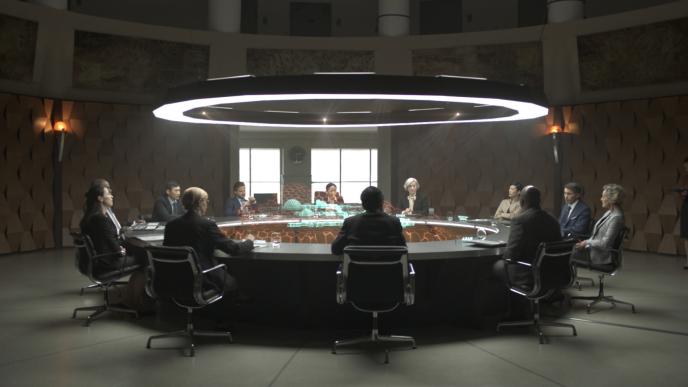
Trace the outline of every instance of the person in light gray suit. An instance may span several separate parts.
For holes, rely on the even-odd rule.
[[[612,264],[612,255],[610,252],[620,232],[622,232],[625,226],[624,214],[622,208],[624,195],[624,191],[623,187],[617,184],[608,184],[603,187],[601,198],[602,207],[607,210],[599,220],[595,223],[591,237],[576,244],[573,260],[578,261],[590,262],[596,265]]]

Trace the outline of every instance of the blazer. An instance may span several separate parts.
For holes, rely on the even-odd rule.
[[[167,195],[163,195],[155,200],[152,216],[152,221],[159,222],[168,222],[176,217],[180,216],[184,213],[181,202],[178,200],[175,207],[176,207],[175,212],[173,209],[169,199],[168,199]]]
[[[506,198],[501,201],[495,213],[494,218],[500,220],[509,220],[513,218],[518,215],[521,211],[520,203],[518,199],[512,202],[509,198]]]
[[[503,259],[511,259],[528,263],[532,263],[540,243],[559,241],[562,239],[559,226],[557,220],[546,212],[540,209],[529,208],[523,211],[517,216],[511,220],[510,233]],[[513,284],[532,284],[533,280],[531,271],[529,268],[516,264],[508,264],[506,268],[509,278]]]
[[[219,249],[231,255],[236,255],[253,250],[253,242],[249,240],[238,242],[228,238],[222,233],[215,222],[205,217],[203,217],[194,211],[188,211],[183,215],[174,219],[165,226],[163,246],[190,246],[195,250],[199,257],[201,268],[204,270],[215,266],[217,262],[214,257],[214,250]]]
[[[111,253],[121,251],[121,240],[118,235],[116,227],[112,221],[107,215],[97,212],[89,215],[81,222],[81,230],[82,234],[88,235],[93,243],[94,248],[97,254]]]
[[[406,246],[406,242],[402,230],[401,224],[398,218],[388,215],[383,212],[369,212],[365,212],[345,219],[343,225],[331,246],[332,253],[338,255],[342,254],[344,249],[348,245],[377,245]]]
[[[569,205],[564,205],[561,210],[559,221],[562,237],[576,236],[581,236],[585,237],[589,235],[589,228],[591,217],[591,211],[588,205],[580,199],[569,215]]]
[[[625,225],[624,214],[620,209],[615,208],[608,211],[595,223],[590,239],[586,240],[590,255],[590,259],[593,264],[607,264],[612,263],[612,255],[609,250],[615,248],[614,243],[618,235],[624,229]]]
[[[417,192],[416,195],[416,199],[414,203],[414,207],[413,212],[415,214],[428,215],[429,203],[427,197]],[[398,209],[402,211],[409,207],[408,194],[407,192],[404,192],[398,204]]]
[[[225,216],[232,217],[237,217],[241,215],[240,213],[241,209],[242,203],[246,202],[246,200],[242,198],[236,196],[232,196],[226,200],[225,205]],[[250,207],[252,208],[255,206],[253,205]]]

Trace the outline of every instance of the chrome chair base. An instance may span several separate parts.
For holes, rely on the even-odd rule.
[[[544,333],[541,328],[546,326],[551,327],[562,327],[571,328],[573,332],[572,336],[577,336],[577,331],[574,325],[570,324],[560,323],[551,321],[531,320],[522,320],[524,321],[503,322],[498,324],[496,329],[499,333],[503,327],[511,327],[528,326],[532,326],[539,338],[540,344],[544,344],[548,342],[547,336]]]
[[[122,313],[133,314],[135,318],[139,318],[138,312],[132,309],[117,306],[107,305],[92,306],[88,307],[82,307],[74,309],[72,319],[75,319],[78,312],[83,311],[93,311],[93,313],[88,316],[84,322],[84,326],[90,326],[91,322],[95,320],[98,317],[106,312],[117,312]]]
[[[336,340],[333,345],[332,350],[332,354],[336,354],[338,348],[343,347],[352,346],[365,343],[408,343],[412,349],[417,349],[415,338],[411,336],[391,335],[379,335],[378,330],[373,330],[370,335],[357,338],[342,340]],[[389,348],[385,348],[385,364],[389,363]]]
[[[147,342],[146,348],[150,350],[152,340],[156,339],[165,338],[184,337],[188,339],[189,343],[188,347],[180,347],[183,348],[188,348],[189,352],[189,357],[195,357],[195,346],[194,337],[227,337],[230,343],[234,342],[231,332],[227,331],[215,331],[195,330],[192,324],[189,324],[186,329],[163,334],[151,336]]]
[[[611,304],[613,309],[617,304],[627,305],[631,307],[632,313],[636,313],[636,310],[634,304],[628,302],[615,299],[613,296],[598,295],[598,296],[573,297],[571,297],[571,300],[575,299],[584,300],[590,300],[591,302],[586,305],[587,313],[590,314],[593,306],[599,303],[607,303]]]
[[[103,286],[102,284],[98,283],[93,283],[91,284],[80,288],[80,296],[84,294],[85,290],[89,290],[97,288],[102,288]],[[110,284],[112,285],[125,285],[129,283],[126,281],[115,281]]]

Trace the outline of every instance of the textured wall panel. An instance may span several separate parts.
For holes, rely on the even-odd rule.
[[[522,43],[453,47],[430,49],[412,50],[412,55],[414,74],[432,76],[442,74],[481,77],[485,77],[491,80],[495,80],[518,84],[522,83],[538,89],[543,89],[543,69],[542,48],[540,42],[526,42]]]
[[[688,18],[674,20],[578,37],[578,47],[581,89],[589,91],[648,85],[688,80]]]
[[[75,31],[73,75],[73,85],[80,88],[136,92],[155,92],[169,87],[206,79],[208,75],[209,51],[208,46],[113,35],[84,31]],[[117,121],[107,114],[105,120],[112,123]],[[129,108],[125,108],[120,116],[124,116]],[[98,115],[96,111],[91,113]]]
[[[33,80],[33,75],[36,43],[37,39],[38,23],[32,21],[21,19],[6,15],[0,13],[0,64],[0,78],[17,81],[30,82]]]
[[[335,71],[352,72],[367,72],[374,71],[374,51],[333,50],[301,50],[279,49],[249,49],[247,51],[247,73],[264,76],[271,75],[282,75],[311,74],[315,72],[331,72]]]

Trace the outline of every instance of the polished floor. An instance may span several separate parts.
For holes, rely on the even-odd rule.
[[[416,335],[418,349],[392,351],[390,364],[384,364],[384,354],[376,352],[349,352],[332,356],[330,346],[333,336],[349,336],[357,332],[312,331],[237,325],[234,330],[235,343],[229,344],[216,340],[200,342],[195,358],[183,357],[177,349],[145,349],[146,338],[163,330],[163,324],[150,317],[134,320],[107,315],[87,327],[70,317],[74,307],[97,304],[101,299],[97,291],[79,297],[78,290],[86,281],[74,268],[72,249],[19,254],[0,257],[0,344],[0,386],[251,386],[663,386],[688,386],[688,270],[682,270],[683,259],[676,257],[626,252],[626,266],[622,273],[608,281],[607,293],[636,304],[637,314],[622,306],[587,314],[582,303],[577,303],[559,320],[577,325],[578,337],[572,337],[567,330],[551,329],[550,344],[540,345],[535,336],[521,329],[498,334],[491,331],[446,326],[396,333]],[[581,290],[570,290],[572,294],[594,293],[592,287]]]

